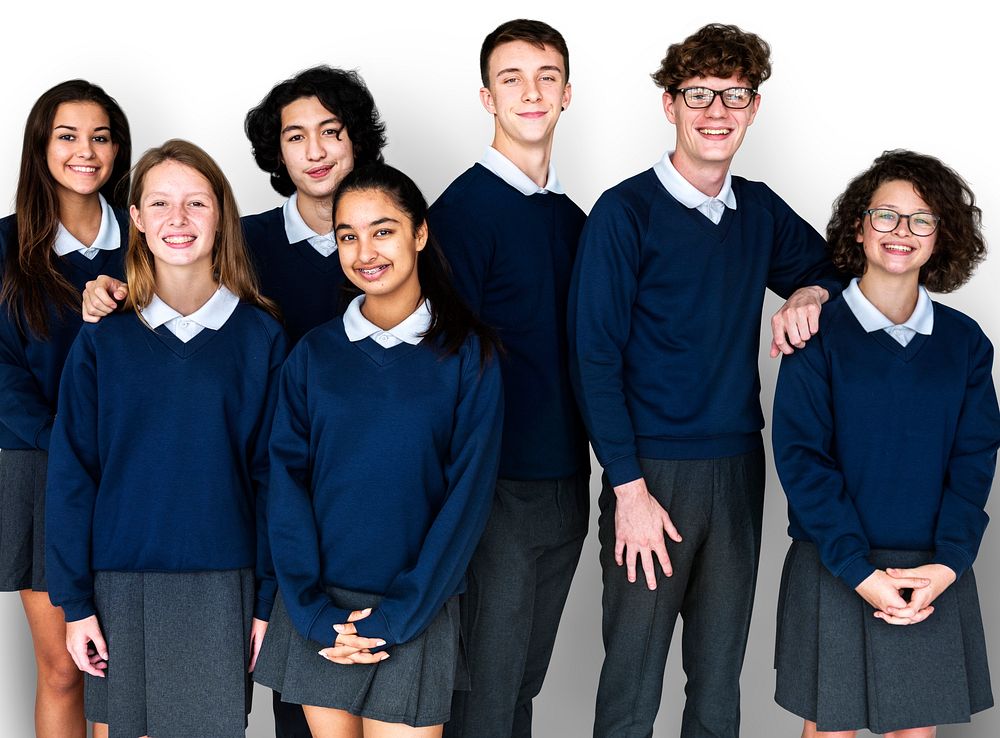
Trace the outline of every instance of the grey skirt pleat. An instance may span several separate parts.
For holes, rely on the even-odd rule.
[[[323,644],[303,638],[294,627],[279,592],[254,674],[254,680],[279,692],[285,702],[343,710],[361,717],[419,727],[443,724],[449,719],[452,696],[455,689],[468,689],[468,673],[461,653],[458,597],[450,598],[425,632],[410,642],[389,647],[390,658],[380,663],[343,665],[330,662],[316,652],[331,645],[336,634],[332,631],[330,643]],[[328,587],[327,592],[338,606],[350,610],[377,606],[380,597]]]
[[[136,738],[147,734],[156,738],[244,738],[252,686],[247,670],[250,656],[249,641],[255,597],[254,571],[248,569],[176,573],[144,572],[96,572],[95,599],[100,625],[108,647],[109,659],[105,678],[85,675],[85,713],[88,720],[109,724],[109,738]]]
[[[922,623],[896,627],[874,617],[872,607],[824,567],[813,544],[794,541],[786,557],[779,595],[775,659],[777,672],[775,701],[787,710],[816,723],[820,732],[866,729],[879,734],[901,729],[969,722],[971,715],[993,706],[984,632],[974,572],[970,569],[934,601],[934,613]],[[875,568],[910,568],[930,562],[929,552],[874,550],[868,558]]]
[[[47,464],[47,453],[40,450],[1,450],[0,455],[0,591],[18,591],[30,588],[36,591],[47,591],[45,571],[44,507]]]

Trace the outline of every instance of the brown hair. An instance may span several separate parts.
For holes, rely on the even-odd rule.
[[[755,90],[771,76],[770,47],[763,39],[753,33],[745,32],[737,26],[714,23],[704,26],[682,42],[670,46],[658,69],[651,76],[658,86],[672,93],[688,78],[712,76],[724,78],[735,76],[746,79],[751,87]]]
[[[862,225],[862,211],[870,207],[871,199],[882,184],[892,181],[908,181],[939,219],[933,253],[920,270],[919,280],[928,290],[936,292],[951,292],[966,282],[986,255],[986,246],[981,230],[981,211],[969,186],[956,172],[934,157],[900,149],[885,152],[875,160],[871,167],[853,179],[834,203],[832,215],[827,228],[827,241],[833,263],[843,272],[863,277],[867,263],[862,245],[857,242],[857,235]]]
[[[278,318],[278,310],[274,303],[261,295],[256,276],[248,256],[240,223],[237,205],[230,185],[217,163],[201,148],[185,140],[171,139],[159,147],[151,149],[144,153],[133,169],[129,205],[139,209],[146,177],[153,168],[165,162],[172,161],[195,170],[207,180],[220,208],[218,230],[213,250],[212,266],[216,280],[245,302],[261,308]],[[138,313],[151,302],[155,289],[155,268],[153,256],[146,241],[146,237],[133,223],[130,227],[128,252],[126,256],[126,280],[129,286],[127,305]]]
[[[489,88],[490,84],[488,64],[490,55],[500,45],[516,41],[523,41],[540,48],[550,46],[563,56],[565,81],[569,82],[569,57],[567,45],[563,37],[556,29],[541,21],[522,19],[515,19],[501,24],[484,39],[480,54],[480,69],[483,86]]]
[[[126,116],[116,101],[100,87],[84,80],[76,79],[60,83],[43,93],[30,110],[25,126],[15,204],[17,239],[7,252],[0,295],[0,301],[22,330],[28,330],[41,340],[47,338],[50,309],[55,308],[56,312],[77,312],[80,306],[80,294],[57,268],[58,258],[53,249],[60,218],[57,189],[47,162],[47,154],[56,112],[63,103],[91,102],[100,106],[108,116],[111,140],[118,148],[110,177],[100,191],[112,207],[124,208],[128,186],[128,173],[131,157],[130,129]]]

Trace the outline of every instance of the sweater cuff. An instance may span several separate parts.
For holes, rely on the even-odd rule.
[[[643,474],[637,457],[635,455],[620,458],[608,463],[604,468],[605,473],[612,487],[619,486],[642,478]]]
[[[957,580],[970,568],[971,564],[966,553],[959,548],[945,544],[937,548],[933,557],[930,563],[941,564],[949,567],[955,572]]]
[[[49,451],[50,440],[53,424],[53,418],[48,418],[35,434],[34,444],[35,448],[45,451]]]
[[[336,640],[337,632],[333,629],[333,625],[347,622],[350,612],[335,607],[332,603],[328,601],[320,610],[313,619],[305,635],[309,640],[317,642],[326,647],[332,646]]]
[[[96,614],[96,609],[92,597],[85,597],[85,598],[64,602],[59,606],[63,609],[65,622],[69,623],[85,619]]]
[[[865,555],[863,554],[854,559],[843,568],[838,576],[852,591],[873,573],[877,570],[870,564]]]
[[[374,652],[396,644],[397,642],[395,637],[384,614],[380,608],[375,608],[368,617],[354,622],[358,635],[367,638],[377,638],[385,641],[385,646],[371,650]]]

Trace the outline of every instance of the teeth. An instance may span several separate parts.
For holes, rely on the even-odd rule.
[[[71,166],[70,168],[75,171],[83,173],[93,173],[97,171],[97,167],[87,166]]]
[[[376,267],[370,268],[364,268],[359,270],[364,274],[369,275],[373,275],[378,273],[384,269],[384,266],[380,266]]]
[[[189,243],[195,240],[193,236],[173,236],[169,237],[164,237],[164,242],[171,244],[180,244]]]
[[[701,133],[711,135],[719,135],[728,134],[731,130],[727,128],[712,129],[710,128],[703,128],[699,129]]]
[[[907,246],[898,244],[888,244],[884,245],[885,249],[902,253],[908,253],[912,251],[912,247]]]

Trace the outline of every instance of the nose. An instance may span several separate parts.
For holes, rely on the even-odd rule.
[[[524,102],[537,102],[541,97],[541,93],[536,81],[529,78],[526,82],[522,98]]]
[[[893,232],[900,236],[913,235],[909,222],[909,215],[903,215],[901,214]],[[905,224],[905,231],[904,228],[904,222]]]
[[[319,137],[312,136],[308,138],[306,156],[309,161],[320,161],[325,158],[326,154],[325,148],[322,141]]]
[[[721,94],[717,93],[714,97],[710,105],[705,110],[706,115],[717,118],[724,117],[728,114],[728,110],[723,103]]]
[[[371,239],[360,237],[358,241],[359,248],[358,257],[362,263],[369,263],[375,260],[378,254],[377,248]]]
[[[88,136],[81,136],[78,140],[76,155],[83,159],[90,159],[94,158],[95,154],[93,142]]]
[[[168,222],[172,226],[177,226],[184,225],[187,220],[187,213],[183,205],[183,204],[172,205],[169,214]]]

